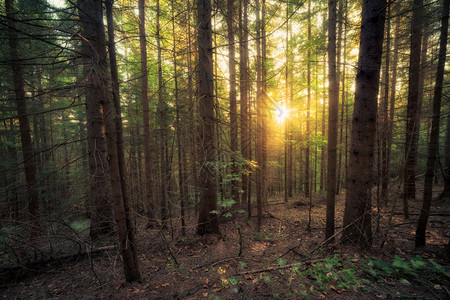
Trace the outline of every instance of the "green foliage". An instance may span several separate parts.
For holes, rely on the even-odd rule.
[[[405,279],[414,279],[418,278],[432,280],[437,276],[442,276],[450,278],[450,267],[442,266],[430,258],[427,263],[421,256],[417,255],[409,260],[409,262],[405,260],[397,255],[395,255],[392,263],[387,262],[377,259],[373,260],[369,260],[365,267],[365,271],[373,277],[379,280],[383,279],[385,277],[389,277],[396,278],[400,280]]]
[[[77,232],[81,232],[89,228],[90,222],[90,220],[88,219],[79,219],[81,220],[77,220],[70,223],[70,227]]]
[[[283,267],[286,266],[287,260],[282,258],[277,257],[277,262],[279,267]]]

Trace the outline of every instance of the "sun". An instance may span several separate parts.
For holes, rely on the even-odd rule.
[[[282,105],[284,106],[277,106],[275,112],[277,120],[277,121],[279,124],[283,124],[289,116],[289,110],[286,106]]]

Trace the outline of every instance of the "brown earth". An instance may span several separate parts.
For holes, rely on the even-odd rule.
[[[384,246],[380,248],[392,206],[380,210],[380,224],[371,251],[358,252],[350,245],[335,244],[324,246],[325,204],[324,194],[313,198],[310,229],[308,231],[308,200],[298,196],[287,204],[276,198],[265,206],[262,232],[255,233],[255,218],[247,220],[245,214],[233,210],[231,218],[221,217],[221,236],[195,237],[195,216],[190,214],[187,231],[189,237],[181,237],[178,223],[172,231],[146,230],[143,224],[138,226],[138,255],[143,279],[141,283],[125,283],[121,261],[117,249],[108,250],[70,262],[62,261],[42,266],[40,272],[29,278],[3,286],[0,291],[0,297],[7,299],[233,299],[395,299],[450,299],[450,278],[432,271],[430,263],[414,275],[390,275],[386,271],[371,276],[366,268],[375,260],[391,263],[396,255],[407,261],[418,254],[426,261],[432,259],[442,265],[449,265],[449,255],[447,246],[450,236],[450,206],[448,202],[434,203],[427,233],[427,248],[414,250],[414,234],[421,203],[417,200],[410,204],[411,219],[405,220],[401,214],[399,199]],[[341,230],[344,205],[344,195],[338,195],[336,209],[336,231]],[[374,228],[378,209],[374,208]]]

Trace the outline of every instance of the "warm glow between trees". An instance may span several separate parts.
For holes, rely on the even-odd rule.
[[[277,106],[275,112],[277,120],[277,121],[279,124],[283,124],[289,116],[289,109],[284,105],[280,106]]]

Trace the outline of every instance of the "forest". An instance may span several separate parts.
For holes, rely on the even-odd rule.
[[[450,299],[450,67],[447,61],[449,0],[214,0],[0,0],[0,298],[18,299]]]

